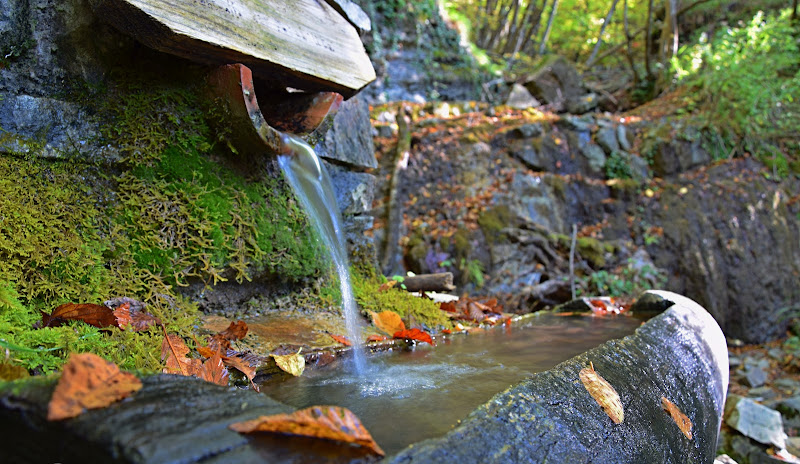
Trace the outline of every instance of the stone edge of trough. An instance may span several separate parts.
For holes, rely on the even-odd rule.
[[[686,297],[666,291],[648,291],[643,298],[654,303],[672,302],[670,308],[645,323],[632,335],[618,340],[613,340],[566,361],[547,371],[539,373],[499,394],[473,412],[445,436],[418,442],[382,462],[388,463],[436,462],[481,463],[549,462],[590,463],[630,463],[653,462],[668,463],[713,462],[729,378],[727,350],[724,335],[716,322],[704,308]],[[621,398],[625,416],[622,423],[616,425],[586,390],[579,377],[579,371],[591,363],[598,374],[612,385]],[[671,400],[692,422],[692,438],[687,438],[670,415],[662,409],[661,397]]]

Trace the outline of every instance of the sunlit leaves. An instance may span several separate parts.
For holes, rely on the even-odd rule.
[[[582,369],[579,373],[580,380],[586,389],[595,400],[616,425],[622,423],[624,419],[624,410],[619,395],[610,383],[609,383],[595,371],[593,366],[590,362],[590,367]]]

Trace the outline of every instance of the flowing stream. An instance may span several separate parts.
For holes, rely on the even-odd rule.
[[[367,367],[363,350],[361,330],[358,321],[358,310],[353,294],[349,271],[349,262],[346,250],[341,216],[336,200],[329,174],[311,147],[301,139],[288,134],[282,134],[282,141],[285,146],[291,149],[291,153],[278,156],[279,164],[300,202],[304,208],[323,243],[329,251],[336,272],[338,276],[342,298],[342,307],[349,339],[352,343],[353,364],[356,375],[361,376]]]

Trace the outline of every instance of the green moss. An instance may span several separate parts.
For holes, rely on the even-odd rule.
[[[49,313],[62,302],[99,303],[112,297],[127,296],[146,302],[148,311],[161,318],[167,331],[188,338],[197,322],[197,307],[178,293],[178,288],[192,279],[201,279],[211,286],[231,277],[240,282],[260,272],[291,282],[318,275],[327,267],[306,219],[274,163],[266,160],[246,177],[236,169],[235,156],[208,124],[196,89],[153,85],[146,90],[136,86],[108,90],[91,98],[102,103],[94,110],[103,124],[104,143],[120,162],[101,167],[75,162],[46,162],[27,149],[42,150],[30,144],[21,152],[0,157],[0,338],[20,348],[11,350],[14,363],[43,373],[57,370],[71,352],[91,351],[126,368],[152,372],[160,370],[161,332],[102,331],[78,322],[57,328],[31,329],[43,310]]]
[[[454,255],[459,258],[468,256],[469,252],[471,251],[471,247],[469,237],[469,231],[465,228],[460,226],[453,235],[451,239],[454,250]]]
[[[599,240],[589,237],[581,237],[577,239],[576,246],[577,250],[581,257],[587,260],[593,268],[600,268],[605,265],[604,250],[604,245]]]
[[[509,227],[510,223],[513,218],[513,214],[507,205],[499,205],[481,213],[477,221],[488,241],[494,243],[500,238],[500,233],[503,228]]]
[[[357,275],[353,275],[352,283],[355,297],[362,311],[380,312],[389,310],[398,314],[406,321],[412,319],[418,323],[430,328],[451,328],[452,324],[449,319],[439,307],[439,304],[425,298],[416,297],[403,290],[393,288],[382,292],[378,290],[382,282],[375,278],[368,278]]]

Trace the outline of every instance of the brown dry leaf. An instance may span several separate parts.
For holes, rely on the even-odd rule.
[[[243,321],[239,320],[240,321],[231,322],[227,329],[219,333],[222,337],[228,340],[233,341],[240,340],[244,338],[248,332],[248,328],[247,324]]]
[[[0,363],[0,381],[10,381],[29,377],[29,373],[28,370],[21,366],[13,364],[7,363]]]
[[[149,329],[152,325],[161,324],[160,319],[148,313],[144,312],[132,307],[130,303],[126,302],[118,306],[113,312],[117,322],[117,326],[123,330],[127,327],[130,326],[133,331],[141,331]]]
[[[686,437],[691,440],[692,438],[692,424],[689,418],[673,403],[666,398],[662,396],[661,399],[662,408],[667,412],[668,412],[679,428]]]
[[[203,363],[198,376],[201,379],[209,382],[224,386],[228,385],[229,374],[219,353],[216,353]]]
[[[142,382],[132,374],[121,371],[116,365],[90,353],[72,354],[65,367],[48,406],[48,421],[61,420],[77,416],[87,409],[95,409],[105,407],[131,395],[142,387]]]
[[[582,369],[579,374],[581,381],[587,390],[595,400],[608,415],[614,423],[619,424],[623,422],[624,418],[624,410],[619,395],[613,387],[594,370],[592,362],[589,368]]]
[[[288,414],[281,414],[270,416],[262,416],[253,420],[231,424],[229,428],[240,433],[268,432],[295,435],[332,440],[347,443],[357,444],[380,456],[384,456],[385,454],[361,423],[357,416],[348,409],[335,406],[314,406]]]
[[[394,280],[389,280],[381,285],[378,290],[380,292],[384,292],[394,287],[398,282]]]
[[[198,375],[202,368],[202,362],[198,359],[192,359],[185,357],[190,351],[179,335],[173,334],[166,334],[162,342],[161,360],[167,362],[163,372],[187,376]]]
[[[238,357],[233,356],[231,357],[223,357],[222,359],[225,364],[228,368],[233,368],[238,370],[247,377],[253,387],[255,391],[259,391],[258,387],[254,384],[253,380],[256,374],[256,368],[251,366],[250,364],[243,359]]]
[[[380,330],[390,335],[392,335],[397,332],[405,330],[407,328],[398,314],[392,311],[383,311],[379,313],[370,312],[373,324]]]
[[[300,376],[304,372],[305,366],[305,360],[298,350],[298,353],[285,355],[279,355],[273,354],[271,355],[280,369],[295,376]]]
[[[117,321],[111,309],[106,306],[88,303],[84,304],[67,303],[59,306],[49,315],[41,311],[42,318],[41,323],[41,327],[58,327],[70,320],[79,320],[99,328],[103,328],[113,326],[117,326]]]

